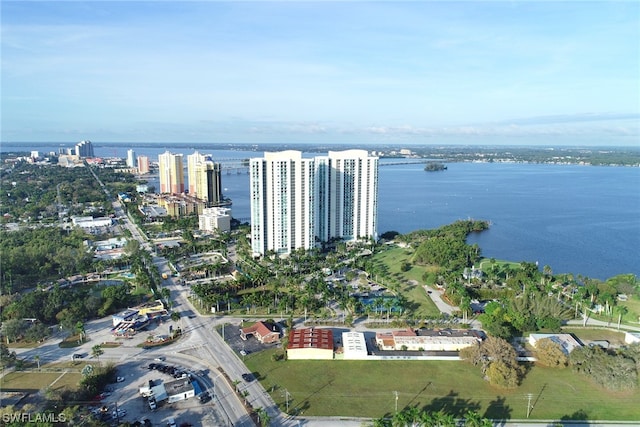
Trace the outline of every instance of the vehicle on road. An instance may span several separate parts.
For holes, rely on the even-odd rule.
[[[120,376],[118,376],[116,380],[118,383],[126,381],[125,380],[125,378]]]
[[[253,374],[249,373],[244,373],[243,375],[242,373],[242,377],[246,382],[250,382],[254,380],[254,378]]]
[[[159,356],[154,359],[154,360],[158,362],[161,362],[167,359],[163,356]]]
[[[209,392],[205,391],[199,395],[199,402],[203,404],[209,402],[212,398]]]
[[[167,422],[167,427],[177,427],[177,426],[176,422],[174,418],[169,418]]]

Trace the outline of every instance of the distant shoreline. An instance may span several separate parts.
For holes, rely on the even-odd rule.
[[[319,153],[357,148],[369,150],[382,159],[391,158],[399,158],[421,160],[429,160],[444,163],[473,162],[498,163],[520,163],[599,166],[613,166],[640,167],[640,146],[617,147],[597,146],[482,146],[456,145],[411,145],[405,146],[398,144],[343,144],[335,143],[285,144],[263,143],[256,144],[224,143],[183,143],[179,142],[169,143],[143,142],[134,143],[112,142],[94,142],[95,148],[103,152],[107,149],[142,148],[174,149],[184,151],[216,151],[221,150],[262,153],[266,151],[296,150],[308,153]],[[55,151],[59,148],[74,146],[74,142],[58,143],[54,142],[12,143],[2,142],[0,146],[0,153],[2,157],[11,152],[28,152],[32,150]]]

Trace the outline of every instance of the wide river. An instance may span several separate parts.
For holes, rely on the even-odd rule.
[[[488,231],[470,236],[469,243],[478,243],[484,256],[515,261],[538,262],[540,266],[549,265],[555,273],[570,273],[602,279],[623,273],[633,273],[640,277],[640,168],[498,163],[449,163],[446,172],[425,172],[422,165],[386,165],[383,160],[379,169],[379,233],[392,230],[404,233],[419,229],[435,228],[460,219],[485,219],[492,223]],[[249,200],[248,173],[234,172],[222,174],[223,194],[233,200],[232,215],[244,221],[249,221]],[[126,149],[133,148],[139,154],[148,155],[152,161],[157,161],[157,155],[168,148],[175,153],[191,154],[194,150],[187,145],[145,145],[129,147],[122,144],[102,146],[95,144],[96,155],[126,157]],[[199,150],[213,155],[214,160],[234,159],[263,156],[262,151]],[[19,145],[22,150],[52,151],[55,147]],[[3,151],[16,150],[13,145],[3,147]]]

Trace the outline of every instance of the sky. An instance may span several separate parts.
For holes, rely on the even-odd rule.
[[[1,142],[71,142],[87,139],[105,142],[168,142],[283,143],[326,142],[351,143],[543,145],[640,145],[640,2],[634,1],[405,1],[142,1],[1,1]]]

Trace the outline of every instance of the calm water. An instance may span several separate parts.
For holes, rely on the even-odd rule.
[[[435,228],[462,218],[485,219],[493,223],[488,231],[470,236],[469,243],[478,243],[484,256],[517,261],[539,262],[540,266],[549,265],[555,273],[572,273],[603,279],[621,273],[640,274],[640,168],[631,168],[554,165],[469,163],[453,163],[443,172],[425,172],[418,166],[386,166],[380,168],[379,191],[379,230],[396,230],[402,233],[421,228]]]
[[[379,233],[392,230],[404,233],[419,229],[439,227],[459,219],[484,219],[492,222],[490,230],[470,237],[469,242],[480,245],[483,256],[516,261],[539,262],[539,266],[549,265],[555,273],[572,273],[602,279],[623,273],[633,273],[640,276],[640,168],[600,167],[557,165],[467,163],[451,163],[444,172],[425,172],[421,165],[381,166],[379,172]],[[249,219],[248,174],[222,173],[223,194],[233,200],[232,214],[245,222]],[[137,154],[144,154],[157,162],[157,155],[168,149],[177,153],[190,154],[195,150],[188,145],[174,145],[159,144],[133,147]],[[226,150],[200,149],[220,160],[262,156],[263,152],[247,152]],[[95,144],[96,155],[126,157],[127,145],[102,146]],[[43,151],[56,150],[54,146],[19,147],[24,150],[37,149]],[[5,144],[1,151],[16,150],[16,145]]]

